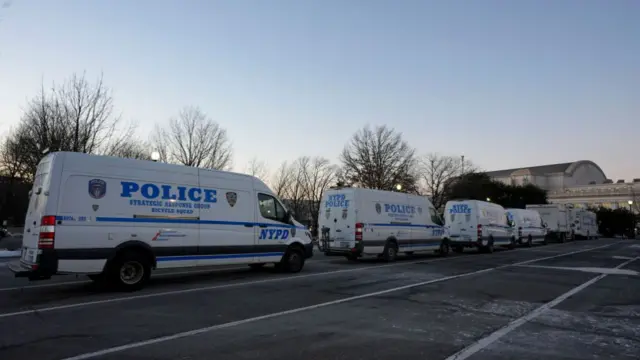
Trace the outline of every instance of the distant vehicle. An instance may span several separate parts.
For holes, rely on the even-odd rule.
[[[449,243],[442,218],[438,216],[432,204],[426,197],[397,192],[375,190],[359,188],[340,188],[326,191],[318,215],[321,237],[320,241],[324,243],[323,250],[327,256],[343,256],[352,261],[365,256],[376,256],[387,261],[394,261],[399,253],[410,255],[414,253],[439,251],[441,255],[447,255],[449,251]]]
[[[537,211],[528,209],[516,209],[510,208],[506,210],[508,219],[513,222],[516,233],[516,239],[519,244],[524,244],[530,247],[535,243],[541,243],[546,244],[547,229],[544,224],[540,215]]]
[[[233,264],[247,264],[255,268],[270,262],[289,272],[299,272],[313,252],[310,234],[292,216],[268,187],[261,180],[248,175],[147,161],[64,152],[46,155],[38,165],[26,217],[21,260],[8,266],[19,277],[27,277],[32,280],[47,279],[57,274],[88,274],[92,280],[112,283],[127,291],[141,288],[148,279],[152,269],[191,267]]]
[[[570,240],[574,239],[574,235],[572,226],[573,216],[573,209],[562,204],[532,204],[526,205],[526,209],[536,211],[540,216],[547,229],[548,237],[554,238],[560,242],[564,242],[569,239]]]
[[[514,248],[516,244],[516,235],[514,231],[513,225],[507,218],[505,209],[500,205],[493,203],[475,200],[461,200],[457,201],[448,201],[445,207],[445,222],[450,234],[451,246],[454,251],[458,252],[462,252],[465,247],[472,248],[476,248],[480,251],[489,253],[493,252],[495,246],[505,246],[510,248]]]
[[[579,209],[575,209],[574,212],[574,216],[573,220],[574,226],[574,230],[576,238],[585,239],[589,240],[593,238],[596,239],[598,238],[598,232],[597,215],[593,212],[587,210]]]

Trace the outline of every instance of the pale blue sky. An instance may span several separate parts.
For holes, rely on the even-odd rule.
[[[640,177],[637,140],[640,133],[640,0],[569,1],[565,0],[518,1],[304,0],[153,1],[141,0],[13,0],[11,7],[0,10],[0,121],[3,131],[18,121],[27,100],[37,92],[43,77],[46,85],[85,70],[91,78],[103,71],[106,83],[114,90],[116,104],[124,119],[138,121],[140,137],[146,137],[156,121],[165,121],[186,105],[198,105],[229,131],[235,150],[235,170],[242,170],[255,154],[273,166],[302,155],[323,156],[335,160],[352,133],[366,124],[387,124],[404,133],[406,139],[421,153],[437,152],[455,155],[463,154],[486,170],[586,159],[596,161],[612,179]]]

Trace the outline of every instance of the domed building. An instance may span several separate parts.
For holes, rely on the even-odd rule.
[[[511,185],[520,185],[533,184],[548,191],[549,202],[556,203],[572,204],[577,207],[602,206],[611,208],[630,207],[637,212],[640,208],[640,179],[634,179],[630,183],[623,180],[617,180],[614,184],[613,180],[607,178],[600,166],[589,160],[581,160],[579,161],[539,166],[526,167],[486,172],[493,179]]]

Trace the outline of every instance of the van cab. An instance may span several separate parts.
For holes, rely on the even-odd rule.
[[[457,252],[462,252],[464,248],[476,248],[480,251],[489,253],[493,252],[495,246],[505,246],[509,248],[514,248],[516,244],[515,236],[512,224],[508,221],[505,210],[502,206],[494,203],[475,200],[451,200],[446,203],[445,208],[445,222],[450,234],[451,248]]]
[[[8,266],[19,277],[27,277],[32,280],[47,279],[57,274],[88,274],[94,281],[105,281],[129,290],[142,288],[153,269],[194,267],[235,264],[247,264],[255,268],[270,262],[289,272],[299,272],[313,253],[310,234],[292,216],[282,203],[262,181],[249,175],[139,160],[65,152],[47,154],[38,165],[26,217],[21,260]]]
[[[367,256],[376,256],[387,261],[394,261],[399,253],[409,255],[416,253],[437,251],[442,255],[447,255],[449,251],[448,236],[444,228],[444,223],[431,203],[426,197],[397,192],[357,188],[340,188],[326,191],[320,207],[319,220],[319,228],[321,232],[321,239],[326,245],[324,251],[327,256],[343,256],[351,260]]]
[[[506,210],[508,220],[510,220],[514,225],[516,233],[516,241],[520,244],[524,244],[529,247],[536,243],[541,243],[546,244],[547,229],[539,213],[534,210],[510,208]]]

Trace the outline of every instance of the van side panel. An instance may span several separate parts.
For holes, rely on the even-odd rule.
[[[138,163],[115,160],[111,158],[93,157],[65,162],[64,172],[61,177],[62,185],[59,196],[58,221],[56,228],[56,248],[59,259],[59,272],[73,272],[80,268],[101,271],[106,259],[114,255],[117,246],[126,242],[137,242],[150,246],[157,259],[158,268],[193,266],[197,264],[194,256],[198,255],[200,204],[215,205],[215,197],[210,190],[199,188],[198,169],[185,167],[168,167],[162,170],[141,167],[133,168],[126,165]],[[205,202],[203,196],[209,197]]]
[[[412,224],[416,221],[417,210],[410,205],[408,195],[404,193],[399,193],[384,191],[369,192],[364,190],[361,195],[370,201],[363,204],[363,213],[372,215],[365,228],[365,234],[370,233],[370,237],[364,237],[364,253],[369,254],[381,254],[388,240],[393,239],[397,243],[399,251],[406,251],[410,248]]]
[[[410,204],[415,210],[414,219],[412,222],[410,251],[431,251],[439,249],[442,239],[443,229],[443,225],[437,225],[434,221],[440,221],[436,213],[434,208],[426,198],[419,196],[415,196],[409,195]]]
[[[212,189],[216,191],[216,202],[202,205],[200,212],[200,231],[198,248],[197,265],[201,266],[253,262],[256,254],[262,250],[269,253],[269,249],[259,249],[256,245],[255,240],[259,227],[255,225],[255,213],[258,206],[258,202],[253,190],[253,178],[214,171],[199,169],[199,184],[201,188]],[[272,245],[277,244],[277,240],[273,240],[268,243]]]

